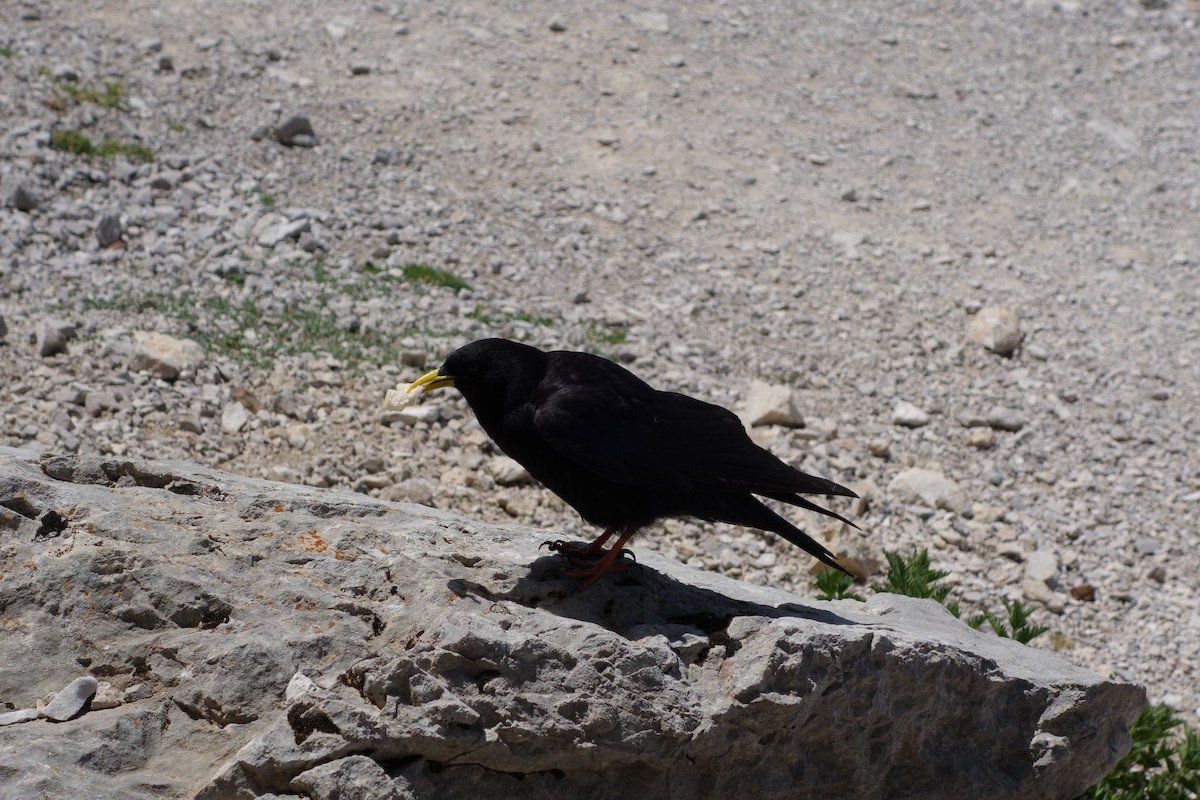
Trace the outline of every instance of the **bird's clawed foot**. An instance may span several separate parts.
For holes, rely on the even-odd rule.
[[[593,561],[601,557],[604,552],[602,548],[593,548],[594,543],[588,543],[559,539],[543,541],[539,548],[546,547],[552,552],[562,554],[573,560],[580,560]]]
[[[589,544],[581,542],[558,539],[559,540],[544,540],[538,548],[545,547],[551,551],[566,556],[573,566],[590,566],[604,557],[608,553],[601,547],[597,547],[595,542]],[[627,558],[636,564],[636,556],[630,548],[622,548],[618,553],[618,558]]]
[[[624,532],[615,545],[606,551],[602,546],[611,537],[613,532],[609,530],[592,543],[586,544],[582,542],[562,540],[547,540],[540,545],[565,556],[572,567],[577,569],[566,570],[562,574],[567,577],[585,578],[584,582],[580,588],[587,588],[606,572],[622,572],[631,564],[636,564],[636,558],[632,551],[622,546],[632,536],[633,531]]]

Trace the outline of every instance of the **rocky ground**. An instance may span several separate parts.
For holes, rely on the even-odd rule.
[[[1148,685],[1152,697],[1194,717],[1200,707],[1200,634],[1194,516],[1200,502],[1200,339],[1197,214],[1200,198],[1197,2],[863,4],[707,3],[682,8],[525,4],[322,3],[28,2],[0,6],[0,443],[43,450],[190,459],[252,476],[331,486],[589,536],[575,514],[499,459],[457,395],[432,396],[413,415],[381,414],[383,391],[414,378],[459,344],[490,334],[611,355],[656,385],[746,411],[755,380],[786,387],[805,424],[755,426],[756,439],[799,466],[858,488],[864,499],[851,508],[861,533],[793,517],[869,570],[888,552],[928,548],[968,609],[998,609],[1005,598],[1035,603],[1052,633],[1035,641],[1085,667]],[[750,581],[813,593],[809,559],[786,544],[726,526],[668,522],[636,545]],[[1020,347],[1000,356],[970,324],[1001,305],[1019,315]]]

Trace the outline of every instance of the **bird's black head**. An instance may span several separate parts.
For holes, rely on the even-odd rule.
[[[472,342],[451,353],[436,373],[438,385],[452,385],[460,391],[479,417],[492,412],[499,412],[515,403],[527,398],[544,372],[547,356],[544,352],[528,345],[507,340],[492,338]]]

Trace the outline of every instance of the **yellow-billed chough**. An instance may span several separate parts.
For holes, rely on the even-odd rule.
[[[738,417],[724,408],[677,393],[656,390],[620,365],[587,353],[563,351],[547,352],[509,340],[484,338],[453,351],[441,367],[412,382],[404,394],[389,391],[388,405],[402,404],[419,392],[451,386],[460,390],[482,426],[498,447],[604,533],[591,544],[552,542],[551,547],[587,567],[568,574],[586,578],[584,588],[611,569],[625,544],[638,530],[664,517],[691,517],[746,526],[775,532],[829,566],[846,572],[827,549],[755,498],[759,494],[854,524],[804,498],[800,494],[856,496],[852,491],[827,479],[808,475],[785,463],[750,439]],[[619,538],[607,552],[602,547],[615,533]]]

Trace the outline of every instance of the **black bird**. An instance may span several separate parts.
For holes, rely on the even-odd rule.
[[[483,339],[453,351],[441,367],[414,381],[403,394],[389,391],[388,406],[405,405],[416,393],[451,386],[460,390],[486,432],[507,455],[604,533],[589,545],[560,541],[550,543],[552,550],[564,553],[581,569],[567,574],[586,578],[585,588],[606,571],[621,568],[613,563],[634,533],[663,517],[691,517],[746,526],[775,532],[827,565],[848,573],[827,549],[755,498],[756,494],[815,511],[853,525],[850,521],[805,499],[800,494],[856,496],[852,491],[831,481],[803,473],[752,442],[738,417],[724,408],[677,393],[656,390],[616,363],[584,352],[546,351],[503,339]],[[607,552],[602,546],[615,534],[619,538]]]

